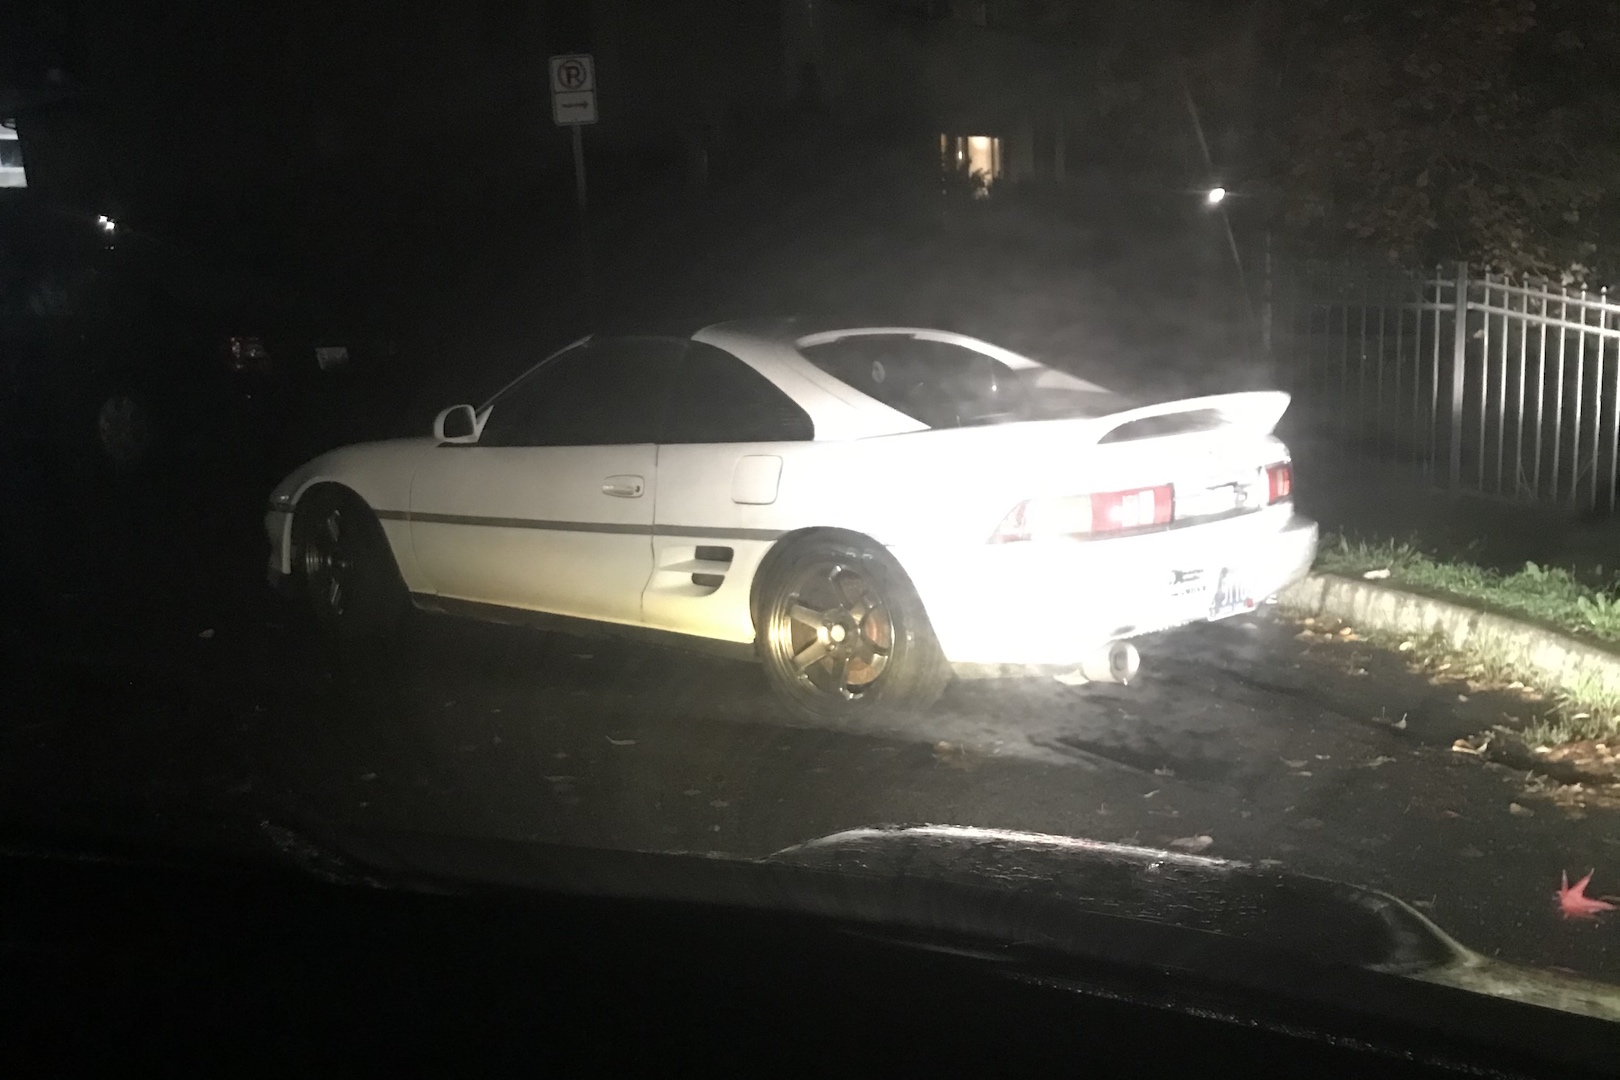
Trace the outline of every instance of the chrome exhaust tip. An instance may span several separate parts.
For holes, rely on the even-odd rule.
[[[1125,641],[1116,641],[1110,643],[1082,662],[1078,671],[1086,681],[1128,684],[1140,669],[1141,657],[1135,646]]]

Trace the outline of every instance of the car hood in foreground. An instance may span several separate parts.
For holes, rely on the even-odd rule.
[[[1455,991],[1488,996],[1513,1014],[1503,1022],[1517,1041],[1553,1037],[1553,1027],[1538,1035],[1536,1016],[1543,1010],[1620,1022],[1620,987],[1489,959],[1465,948],[1405,902],[1381,892],[1253,864],[1067,837],[965,827],[925,825],[862,828],[829,835],[754,860],[715,855],[624,852],[486,839],[374,833],[327,838],[366,880],[511,887],[617,898],[714,904],[807,914],[863,924],[890,934],[980,942],[1007,961],[1019,950],[1166,973],[1280,995],[1354,1013],[1392,1015],[1438,1031],[1458,1028]],[[1578,1058],[1620,1063],[1620,1046],[1608,1024],[1595,1024],[1586,1047],[1555,1024],[1564,1049]],[[295,838],[281,845],[286,856],[332,873],[331,848]]]

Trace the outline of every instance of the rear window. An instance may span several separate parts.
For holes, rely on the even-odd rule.
[[[1029,420],[1100,416],[1128,408],[1132,403],[1123,397],[1047,367],[1015,368],[976,351],[952,343],[922,340],[902,335],[862,335],[800,348],[803,355],[820,369],[869,396],[932,428],[960,427]]]

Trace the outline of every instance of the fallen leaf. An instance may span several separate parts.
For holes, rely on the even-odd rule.
[[[1392,763],[1397,760],[1392,757],[1384,755],[1380,755],[1365,763],[1361,767],[1370,768],[1376,768],[1388,763]]]
[[[1184,837],[1171,840],[1168,846],[1174,849],[1195,853],[1201,852],[1209,848],[1214,842],[1211,836],[1204,834]]]
[[[1347,638],[1353,636],[1354,632],[1353,628],[1346,626],[1338,631],[1338,636]]]
[[[1483,857],[1484,853],[1479,849],[1471,844],[1462,848],[1459,852],[1460,856],[1466,858],[1478,858]]]
[[[1457,694],[1457,701],[1466,703],[1469,699],[1468,695],[1462,694]]]
[[[1174,777],[1174,770],[1168,767],[1159,767],[1154,770],[1154,775],[1162,777]]]
[[[730,806],[729,801],[725,800],[716,799],[710,801],[709,805],[713,808],[722,809]]]
[[[1366,571],[1361,576],[1367,580],[1382,580],[1390,577],[1391,573],[1390,568],[1383,568]]]
[[[637,740],[633,739],[616,739],[610,736],[605,736],[608,742],[613,745],[619,747],[636,745]]]
[[[966,747],[946,741],[939,741],[934,748],[934,757],[938,763],[947,767],[968,771],[975,769],[979,763],[980,758]]]
[[[1617,905],[1603,900],[1585,896],[1585,890],[1595,871],[1591,871],[1571,886],[1568,880],[1567,871],[1562,871],[1561,876],[1561,885],[1557,894],[1561,914],[1566,918],[1590,918],[1601,912],[1615,910]]]
[[[1526,817],[1533,817],[1535,812],[1531,809],[1516,802],[1511,802],[1509,806],[1509,811],[1513,816]]]
[[[1462,817],[1461,813],[1449,809],[1441,810],[1442,816],[1453,819],[1457,819]]]
[[[1278,759],[1290,769],[1301,769],[1308,763],[1308,759]]]
[[[1410,640],[1399,642],[1398,651],[1403,652],[1412,651],[1415,647],[1415,643]]]
[[[198,635],[200,639],[209,640],[215,636],[215,630],[211,628],[201,631]]]
[[[1456,739],[1451,747],[1451,751],[1478,756],[1483,756],[1483,751],[1470,744],[1467,739]]]

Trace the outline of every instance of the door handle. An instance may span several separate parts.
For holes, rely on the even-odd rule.
[[[615,497],[626,498],[640,498],[644,492],[644,478],[637,475],[615,475],[606,478],[601,489],[603,494]]]

